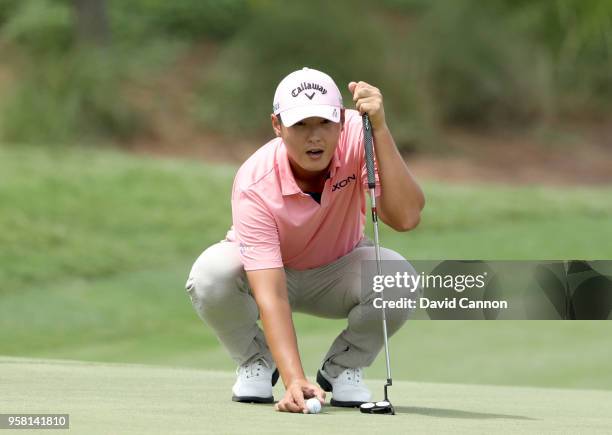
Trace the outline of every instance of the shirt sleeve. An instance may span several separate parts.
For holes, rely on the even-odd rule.
[[[240,258],[246,271],[283,267],[279,236],[276,221],[261,199],[255,193],[248,191],[240,191],[232,201],[232,208],[233,224],[237,241],[239,245]]]

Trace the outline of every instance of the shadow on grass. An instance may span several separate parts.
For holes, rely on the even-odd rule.
[[[433,417],[446,418],[471,419],[502,419],[525,420],[530,420],[534,421],[538,419],[516,415],[500,414],[476,412],[465,411],[453,409],[416,407],[402,406],[394,406],[396,414],[416,414]],[[358,408],[337,408],[327,407],[327,411],[331,414],[339,412],[348,412],[359,413]]]
[[[452,418],[486,419],[504,419],[527,420],[536,420],[536,419],[528,417],[516,415],[500,414],[476,412],[465,411],[452,409],[436,408],[408,407],[406,406],[395,406],[396,413],[417,414],[435,417]]]

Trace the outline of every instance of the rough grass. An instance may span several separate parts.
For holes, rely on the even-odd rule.
[[[194,161],[141,158],[109,150],[57,149],[12,146],[0,148],[0,280],[2,293],[20,288],[81,278],[94,279],[193,259],[205,246],[223,238],[231,222],[229,198],[235,167],[209,165]],[[415,231],[403,234],[383,230],[383,244],[413,259],[477,258],[482,259],[527,259],[612,258],[612,188],[561,188],[452,185],[424,182],[427,204],[420,227]]]

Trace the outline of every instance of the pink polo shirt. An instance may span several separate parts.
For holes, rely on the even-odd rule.
[[[346,110],[344,128],[330,166],[330,176],[325,183],[320,204],[297,186],[289,163],[286,148],[281,138],[275,138],[256,151],[239,169],[234,181],[232,196],[233,226],[228,233],[226,240],[239,242],[241,259],[246,271],[282,267],[300,270],[315,268],[328,264],[352,251],[363,237],[365,222],[367,179],[364,156],[362,118],[356,110]],[[380,184],[377,176],[376,196],[380,195]]]

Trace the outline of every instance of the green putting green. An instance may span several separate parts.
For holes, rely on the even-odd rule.
[[[409,431],[413,433],[609,433],[612,429],[612,392],[608,391],[408,382],[398,381],[391,388],[390,395],[397,412],[396,416],[363,415],[354,409],[344,409],[325,406],[320,415],[297,415],[274,412],[272,405],[236,404],[229,399],[234,373],[226,372],[126,364],[94,363],[71,361],[0,357],[0,372],[2,376],[2,393],[0,397],[0,413],[70,413],[70,431],[76,433],[97,434],[174,433],[331,433],[397,433]],[[382,395],[382,381],[369,379],[368,383],[377,399]],[[283,390],[277,385],[275,395],[278,400]]]

